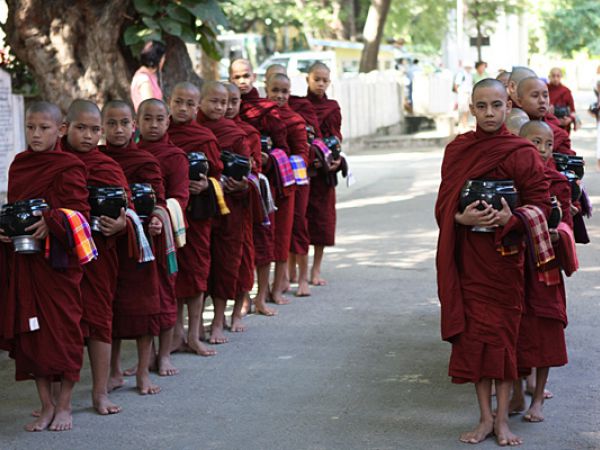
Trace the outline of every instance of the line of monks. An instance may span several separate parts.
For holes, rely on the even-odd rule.
[[[441,304],[441,337],[452,344],[449,373],[454,383],[474,382],[481,419],[474,429],[461,435],[460,441],[474,445],[493,435],[501,446],[521,445],[522,439],[509,429],[509,415],[524,413],[523,420],[530,422],[544,421],[543,404],[551,395],[545,388],[550,368],[567,364],[564,329],[567,325],[566,298],[562,272],[569,276],[578,268],[575,243],[589,243],[582,216],[588,211],[585,194],[578,201],[572,193],[579,188],[557,170],[553,153],[574,155],[568,134],[550,112],[548,86],[527,67],[514,67],[512,72],[499,75],[498,79],[484,79],[473,87],[470,109],[476,120],[476,130],[458,136],[445,150],[441,173],[442,178],[435,209],[439,235],[436,263],[439,300]],[[510,180],[518,192],[521,206],[511,209],[503,197],[499,207],[478,199],[460,207],[466,182]],[[530,386],[531,403],[526,411],[522,378],[535,373]],[[496,409],[491,408],[495,389]]]
[[[92,401],[99,415],[119,413],[121,408],[108,399],[108,393],[124,384],[124,375],[135,375],[139,394],[157,394],[161,389],[149,378],[152,368],[163,376],[178,374],[170,353],[183,349],[206,357],[217,353],[204,343],[219,344],[227,342],[225,312],[227,300],[235,300],[229,330],[236,333],[246,330],[241,318],[251,309],[250,292],[257,278],[258,292],[253,302],[257,313],[271,316],[277,312],[266,303],[286,304],[290,282],[298,282],[297,296],[310,295],[309,284],[322,285],[321,270],[324,248],[335,244],[335,189],[339,171],[345,170],[345,160],[324,142],[328,139],[342,142],[340,106],[325,93],[331,81],[328,67],[318,62],[309,69],[307,97],[290,96],[290,81],[282,66],[273,66],[268,73],[265,98],[261,98],[253,84],[256,79],[249,61],[239,59],[230,66],[230,83],[205,82],[201,90],[187,81],[174,86],[168,105],[158,98],[143,101],[135,114],[126,101],[108,101],[101,110],[92,101],[74,100],[64,119],[57,105],[37,101],[27,109],[25,122],[28,149],[18,154],[9,169],[8,202],[12,204],[43,198],[50,206],[41,213],[41,219],[25,229],[42,247],[38,253],[15,253],[12,240],[0,226],[0,345],[16,362],[16,380],[34,379],[42,406],[35,420],[24,427],[29,431],[72,429],[71,395],[81,369],[86,342],[92,371]],[[93,232],[89,229],[91,189],[120,188],[129,200],[118,216],[100,215]],[[152,188],[155,204],[147,216],[134,212],[133,187],[143,184]],[[120,368],[120,348],[122,339],[136,339],[138,364],[127,372]],[[208,172],[190,178],[190,155],[202,152],[208,162]],[[215,314],[206,339],[202,318],[205,296],[211,297]],[[309,245],[316,247],[314,261],[309,277],[308,260]],[[274,281],[270,284],[270,263],[275,262]],[[187,334],[183,325],[187,306]],[[97,145],[104,134],[106,145]]]

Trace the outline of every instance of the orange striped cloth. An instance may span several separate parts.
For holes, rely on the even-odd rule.
[[[89,224],[83,215],[77,211],[61,208],[58,210],[65,215],[73,240],[73,249],[81,265],[87,264],[98,257],[98,252],[94,242]],[[50,237],[48,236],[45,243],[45,255],[48,259],[50,255]]]

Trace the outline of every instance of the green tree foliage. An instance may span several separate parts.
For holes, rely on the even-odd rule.
[[[228,26],[228,22],[217,0],[175,0],[171,1],[149,0],[133,0],[133,5],[138,15],[135,19],[134,23],[128,26],[123,35],[124,43],[132,49],[133,54],[138,54],[145,41],[152,40],[164,40],[164,34],[175,36],[188,43],[199,43],[205,52],[214,59],[220,59],[218,44],[216,39],[218,26],[224,27]]]
[[[600,55],[600,2],[596,0],[562,0],[555,3],[554,8],[545,12],[543,16],[545,24],[544,26],[549,50],[557,52],[564,56],[569,57],[576,51],[585,51],[592,55]]]
[[[416,50],[426,53],[438,53],[442,42],[449,25],[448,18],[449,10],[456,4],[454,0],[407,0],[402,2],[392,1],[385,28],[386,37],[402,38]]]

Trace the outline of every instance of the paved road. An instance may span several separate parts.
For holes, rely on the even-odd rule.
[[[232,336],[229,344],[219,347],[219,356],[207,359],[182,354],[173,357],[182,374],[158,380],[164,391],[152,398],[136,395],[132,381],[112,397],[125,408],[121,414],[108,417],[95,416],[89,405],[90,374],[87,362],[74,397],[75,428],[72,432],[31,434],[21,431],[30,411],[37,406],[33,383],[13,383],[13,363],[0,354],[0,449],[111,448],[243,449],[248,450],[445,449],[467,448],[456,441],[459,434],[477,421],[473,387],[452,385],[446,375],[449,346],[439,340],[439,308],[436,295],[434,261],[437,233],[432,213],[437,188],[441,149],[419,149],[418,153],[402,152],[356,154],[351,158],[358,183],[351,188],[339,187],[339,244],[326,255],[329,286],[313,289],[314,295],[281,308],[277,318],[251,316],[247,320],[249,332]],[[519,417],[512,418],[513,429],[522,435],[527,449],[600,449],[600,331],[599,322],[600,292],[600,223],[597,216],[588,223],[594,243],[579,248],[582,268],[568,283],[570,324],[567,330],[570,365],[551,371],[550,387],[556,396],[546,406],[546,422],[526,425]],[[588,158],[593,157],[593,129],[578,132],[575,145]],[[586,180],[589,191],[600,194],[600,175],[593,170],[592,159]],[[125,360],[133,361],[133,346],[128,345]],[[477,448],[497,448],[491,439]]]

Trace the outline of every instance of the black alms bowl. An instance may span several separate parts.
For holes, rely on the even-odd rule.
[[[470,204],[478,200],[484,201],[492,206],[495,210],[502,210],[501,198],[505,199],[512,211],[519,206],[519,196],[512,180],[468,180],[461,191],[460,200],[460,213]],[[483,209],[483,204],[478,208]]]
[[[582,192],[580,184],[580,178],[573,171],[569,170],[561,171],[561,173],[566,177],[569,182],[571,189],[571,198],[572,202],[578,201],[581,196]]]
[[[340,157],[341,149],[341,144],[339,140],[336,136],[333,135],[328,137],[323,138],[323,141],[332,153],[332,159],[337,161]]]
[[[136,183],[129,185],[132,193],[132,199],[138,216],[143,220],[149,217],[152,213],[156,204],[156,196],[153,187],[147,183]]]
[[[251,170],[251,166],[249,158],[224,150],[221,154],[221,159],[224,165],[223,175],[230,177],[238,181],[240,181],[249,175]]]
[[[44,199],[31,199],[3,205],[0,211],[0,228],[4,229],[4,234],[10,237],[30,235],[33,234],[33,231],[25,231],[25,229],[39,221],[43,211],[49,208],[49,206]]]
[[[209,168],[209,162],[204,152],[192,152],[187,155],[189,163],[189,179],[192,180],[198,181],[201,179],[201,175],[207,176]]]
[[[573,171],[581,180],[584,175],[584,169],[585,163],[583,157],[575,155],[568,155],[560,153],[553,153],[553,157],[558,171],[563,172],[568,170]]]
[[[122,208],[127,208],[127,195],[124,187],[112,186],[104,186],[100,187],[92,186],[88,186],[89,195],[88,200],[91,208],[90,215],[92,219],[91,224],[92,231],[100,231],[99,224],[99,217],[104,216],[114,219],[118,218]]]

